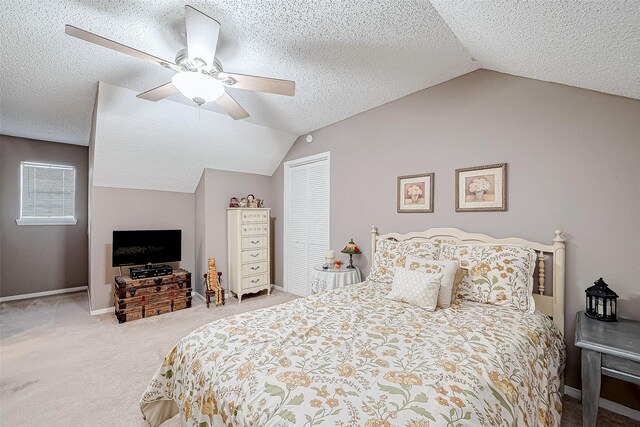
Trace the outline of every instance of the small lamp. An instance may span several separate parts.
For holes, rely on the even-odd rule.
[[[593,283],[595,284],[585,290],[586,294],[586,311],[585,313],[588,317],[603,321],[613,322],[617,321],[616,315],[617,311],[617,301],[618,295],[612,290],[611,290],[601,277],[599,280]]]
[[[341,252],[347,254],[349,254],[350,258],[349,265],[346,267],[349,269],[353,269],[355,268],[352,262],[352,258],[353,254],[361,254],[361,252],[358,247],[354,242],[352,238],[350,241]]]

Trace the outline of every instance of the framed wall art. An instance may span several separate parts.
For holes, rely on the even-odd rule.
[[[507,163],[497,164],[459,169],[456,169],[456,204],[455,208],[456,212],[507,211]]]
[[[412,212],[419,213],[433,213],[434,176],[433,172],[432,173],[422,174],[403,176],[398,176],[397,199],[397,212],[402,213],[408,213]]]

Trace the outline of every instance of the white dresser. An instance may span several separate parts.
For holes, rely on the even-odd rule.
[[[270,275],[270,220],[269,209],[263,208],[228,208],[227,212],[228,218],[228,260],[229,288],[238,298],[240,302],[244,294],[257,292],[266,289],[269,295],[271,290]]]

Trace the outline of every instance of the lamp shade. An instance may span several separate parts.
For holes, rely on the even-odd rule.
[[[173,85],[186,97],[192,100],[199,105],[216,100],[224,93],[224,87],[221,82],[210,76],[199,72],[187,71],[175,74],[172,78]]]
[[[353,269],[355,268],[353,264],[353,255],[356,254],[361,254],[361,252],[358,247],[354,242],[352,238],[350,241],[341,252],[347,254],[349,254],[350,259],[349,260],[349,265],[346,267],[349,269]]]
[[[341,252],[343,253],[350,254],[361,254],[361,252],[358,247],[354,242],[352,238],[350,241]]]

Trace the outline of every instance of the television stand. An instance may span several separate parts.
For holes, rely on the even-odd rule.
[[[130,268],[130,274],[131,278],[135,279],[139,279],[169,275],[173,274],[173,268],[169,265],[159,265],[145,264],[145,266],[136,268]]]
[[[192,298],[191,273],[182,269],[176,269],[172,274],[159,277],[151,277],[140,279],[134,279],[128,276],[115,276],[115,314],[120,323],[167,313],[191,307]]]

